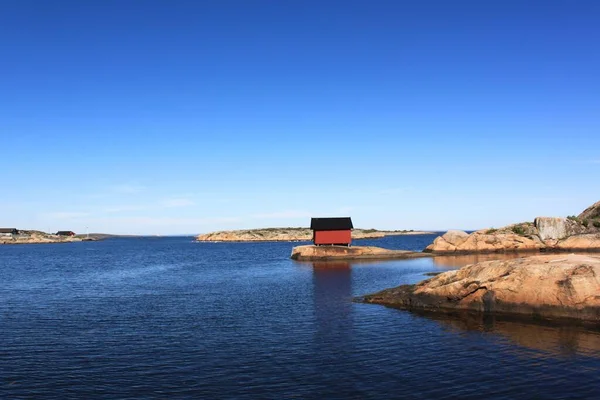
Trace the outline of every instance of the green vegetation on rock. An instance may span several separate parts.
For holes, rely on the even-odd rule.
[[[512,232],[519,235],[524,235],[527,233],[522,225],[516,225],[511,228]]]

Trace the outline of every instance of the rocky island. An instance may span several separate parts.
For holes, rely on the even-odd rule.
[[[97,239],[77,236],[63,236],[35,230],[21,230],[16,234],[5,234],[0,236],[0,244],[34,244],[57,243],[64,243],[79,242],[89,240],[95,240]]]
[[[308,241],[312,240],[313,234],[312,230],[308,228],[264,228],[261,229],[221,231],[204,234],[197,236],[196,240],[202,242],[257,242],[280,241],[292,242],[295,241]],[[410,230],[382,231],[374,229],[353,229],[352,234],[352,240],[385,238],[385,236],[396,235],[407,235],[428,234],[433,232],[416,231]]]
[[[505,261],[489,261],[468,265],[458,270],[448,271],[415,285],[404,285],[365,296],[356,300],[363,302],[379,304],[413,311],[446,312],[467,311],[488,314],[505,314],[547,319],[576,319],[600,326],[600,256],[555,254],[522,258]]]
[[[437,238],[423,251],[437,254],[501,252],[554,251],[576,251],[580,250],[593,251],[600,251],[600,202],[597,202],[578,215],[565,218],[549,217],[537,217],[534,221],[510,225],[499,229],[494,228],[479,230],[470,234],[463,231],[452,230]]]

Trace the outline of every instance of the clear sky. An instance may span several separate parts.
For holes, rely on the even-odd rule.
[[[0,184],[0,226],[34,229],[143,234],[203,233],[211,230],[276,226],[308,226],[310,216],[352,216],[356,227],[390,229],[470,229],[496,227],[542,215],[563,216],[577,214],[600,197],[600,1],[405,1],[211,0],[201,1],[145,0],[59,1],[0,0]]]

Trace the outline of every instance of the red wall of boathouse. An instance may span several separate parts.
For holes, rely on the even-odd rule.
[[[319,231],[314,231],[314,245],[330,245],[334,244],[341,245],[349,245],[351,242],[351,230],[323,230]]]

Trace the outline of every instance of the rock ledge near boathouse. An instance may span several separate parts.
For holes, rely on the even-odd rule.
[[[294,247],[291,254],[292,259],[300,261],[322,261],[345,260],[379,260],[402,259],[425,257],[430,257],[431,255],[426,253],[403,250],[393,250],[370,246],[325,246],[306,245]]]

